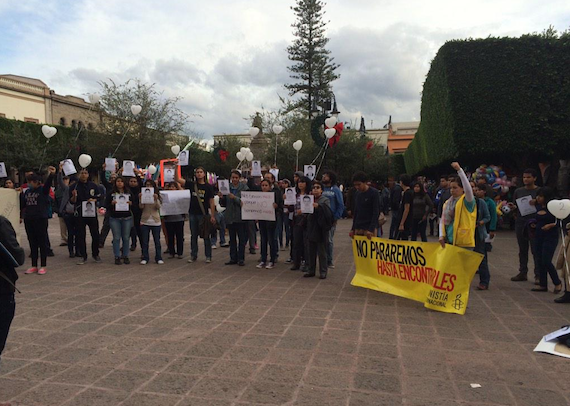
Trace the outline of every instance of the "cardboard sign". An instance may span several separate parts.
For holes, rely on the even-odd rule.
[[[253,220],[276,221],[274,205],[275,200],[275,196],[273,192],[241,191],[242,211],[242,220]]]

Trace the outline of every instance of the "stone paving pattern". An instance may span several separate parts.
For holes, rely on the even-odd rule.
[[[508,281],[516,272],[518,260],[515,237],[511,232],[500,233],[491,256],[491,291],[472,291],[466,316],[445,314],[425,309],[420,303],[350,286],[354,268],[348,231],[349,221],[340,221],[336,238],[336,266],[326,280],[306,279],[281,262],[272,271],[254,268],[259,255],[247,255],[245,267],[223,266],[228,259],[227,247],[215,250],[213,264],[206,264],[202,255],[194,265],[178,259],[166,260],[166,265],[114,265],[109,240],[102,253],[103,263],[78,266],[66,255],[66,248],[55,247],[56,257],[48,259],[48,275],[20,275],[17,310],[0,373],[0,400],[23,406],[155,405],[198,406],[273,404],[304,405],[471,406],[482,405],[557,406],[570,404],[570,360],[531,352],[542,336],[570,322],[570,306],[553,303],[553,293],[531,293],[532,282],[516,283]],[[52,245],[59,243],[57,219],[50,224]],[[473,390],[469,383],[480,383],[482,388]]]

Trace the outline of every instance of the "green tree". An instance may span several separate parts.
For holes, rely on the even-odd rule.
[[[291,84],[286,84],[285,88],[289,91],[289,96],[302,95],[295,107],[301,107],[310,115],[314,97],[317,105],[329,100],[331,96],[331,83],[341,76],[334,72],[338,67],[326,46],[329,41],[325,34],[325,28],[327,23],[323,20],[325,3],[320,0],[297,0],[296,6],[291,7],[298,20],[293,24],[295,39],[292,45],[287,48],[289,60],[293,61],[293,65],[288,68],[291,77],[295,82]]]

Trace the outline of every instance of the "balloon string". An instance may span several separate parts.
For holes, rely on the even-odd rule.
[[[74,142],[71,147],[68,151],[65,158],[66,159],[68,158],[73,148],[73,145],[76,145],[78,139],[80,134],[84,127],[82,126],[78,131],[76,136],[74,140]]]
[[[325,150],[328,145],[328,139],[325,139],[325,142],[320,149],[316,157],[312,160],[311,165],[313,165],[318,159]]]
[[[316,172],[315,174],[315,178],[316,178],[320,170],[324,160],[328,146],[328,142],[327,141],[325,148],[320,162]]]
[[[47,147],[48,142],[49,144],[49,139],[47,139],[43,150],[42,155],[41,163],[39,167],[39,171],[41,174],[42,165],[43,167],[43,162],[45,158]]]
[[[277,157],[278,141],[278,134],[276,134],[275,137],[275,151],[274,166],[277,166]]]
[[[126,136],[130,130],[131,124],[133,123],[129,123],[129,125],[127,128],[115,150],[111,156],[112,157],[114,157],[116,153],[122,144]]]

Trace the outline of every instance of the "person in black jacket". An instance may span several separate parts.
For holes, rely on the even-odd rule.
[[[43,185],[41,176],[37,174],[32,174],[28,179],[28,188],[25,193],[21,196],[21,211],[31,251],[32,267],[25,272],[27,274],[37,273],[41,275],[46,274],[47,257],[48,255],[47,230],[50,206],[51,203],[49,195],[56,170],[51,165],[48,169],[48,177]],[[38,250],[41,258],[41,266],[38,270]]]
[[[319,181],[313,181],[312,188],[312,193],[314,197],[314,213],[307,216],[307,236],[309,243],[309,267],[308,271],[304,273],[303,277],[314,277],[316,273],[317,255],[319,260],[319,279],[325,279],[328,271],[328,254],[327,250],[328,242],[328,235],[334,220],[334,216],[330,207],[330,202],[328,198],[323,195],[323,184]]]
[[[0,215],[0,358],[5,346],[10,326],[15,314],[15,299],[14,294],[16,289],[15,284],[18,277],[15,268],[25,263],[25,256],[24,249],[19,246],[14,229],[9,220],[5,217]]]
[[[260,268],[272,269],[274,267],[277,256],[278,246],[277,239],[275,238],[277,221],[260,220],[259,224],[261,239],[261,260],[257,267]],[[283,199],[279,191],[271,189],[272,186],[269,180],[264,179],[261,183],[262,192],[274,192],[274,197],[273,206],[276,218],[283,210]],[[267,263],[267,249],[269,245],[269,251],[270,261]]]

